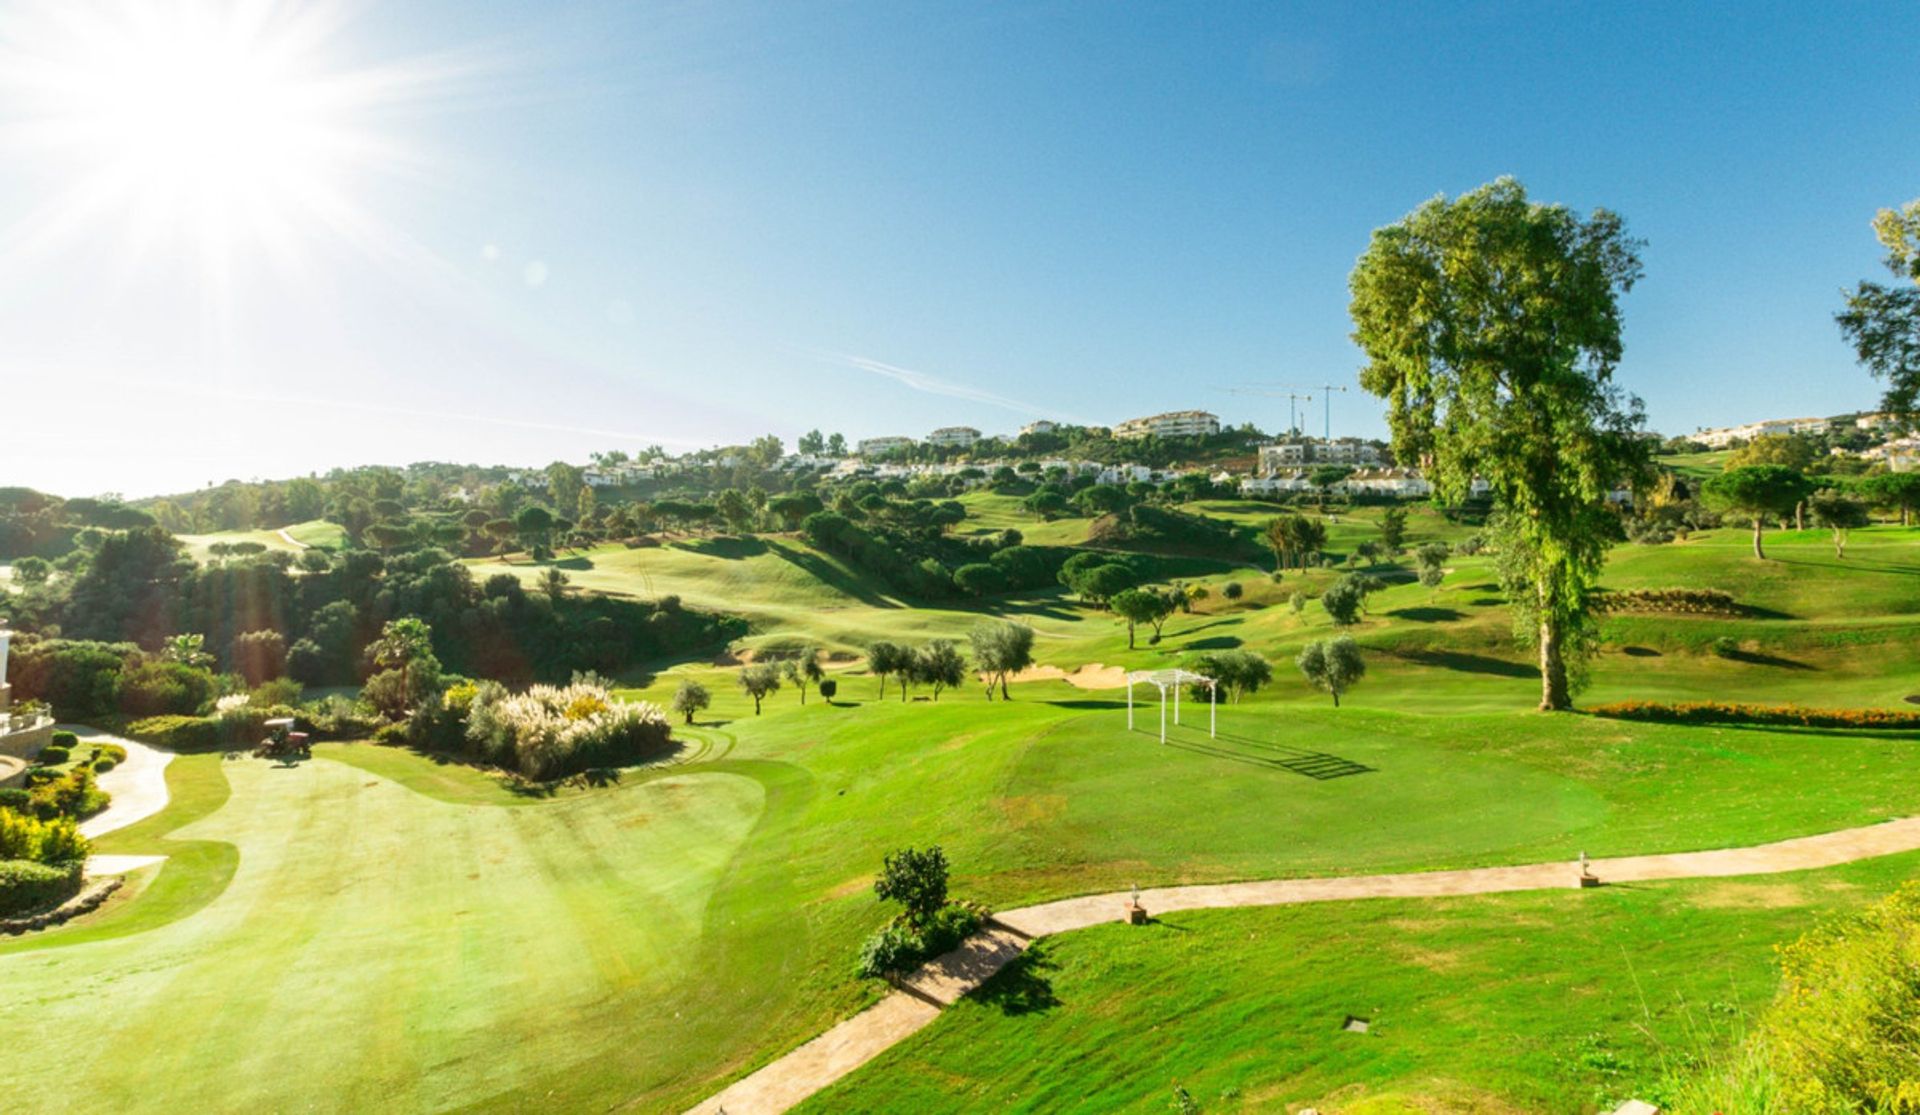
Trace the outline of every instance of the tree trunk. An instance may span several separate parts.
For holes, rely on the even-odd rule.
[[[1340,707],[1340,702],[1339,691],[1336,689],[1329,690],[1332,697],[1334,706],[1336,709]]]
[[[1753,522],[1753,548],[1756,558],[1760,560],[1766,560],[1762,544],[1763,516],[1755,515]]]
[[[1540,629],[1540,666],[1542,685],[1541,711],[1566,711],[1572,708],[1559,628],[1549,620],[1542,619]]]
[[[1802,531],[1805,529],[1804,522],[1804,517],[1805,501],[1803,500],[1796,503],[1794,514],[1795,516],[1795,531]]]
[[[1000,676],[1001,696],[1003,700],[1010,700],[1010,695],[1007,687],[1008,683],[1007,672],[1003,671]]]

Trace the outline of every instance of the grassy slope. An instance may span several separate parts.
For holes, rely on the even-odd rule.
[[[1536,1111],[1603,1111],[1632,1096],[1659,1098],[1661,1078],[1731,1035],[1772,995],[1774,942],[1800,934],[1824,914],[1858,908],[1920,869],[1920,856],[1909,855],[1830,870],[1752,880],[1690,882],[1416,902],[1393,901],[1171,914],[1142,930],[1115,924],[1051,939],[933,1025],[800,1109],[805,1113],[1016,1111],[1168,1111],[1176,1081],[1212,1112],[1293,1110],[1296,1103],[1333,1111]],[[1366,1035],[1339,1029],[1349,1014],[1370,1020]]]
[[[997,905],[1138,883],[1442,866],[1747,843],[1912,813],[1919,765],[1907,740],[1838,734],[1666,728],[1526,713],[1536,684],[1515,653],[1484,561],[1463,558],[1440,591],[1399,583],[1377,596],[1357,635],[1374,650],[1370,676],[1338,713],[1299,683],[1283,658],[1330,628],[1316,606],[1295,616],[1283,600],[1337,575],[1288,573],[1280,585],[1239,570],[1248,599],[1173,619],[1161,644],[1128,652],[1120,625],[1055,597],[993,605],[1032,617],[1043,662],[1164,665],[1188,651],[1243,644],[1277,660],[1275,688],[1223,713],[1221,742],[1184,730],[1168,749],[1126,732],[1118,695],[1033,683],[1004,706],[969,688],[932,704],[872,700],[874,680],[844,665],[841,708],[779,692],[757,720],[723,668],[685,662],[650,678],[643,695],[662,700],[682,674],[713,683],[717,726],[696,729],[679,777],[539,803],[507,795],[490,779],[393,751],[343,748],[296,772],[193,756],[175,765],[177,805],[106,849],[174,854],[144,894],[88,924],[0,947],[0,979],[23,992],[0,1009],[24,1064],[53,1051],[81,1014],[118,1041],[155,1043],[172,1030],[196,1036],[132,1079],[90,1081],[74,1099],[125,1108],[138,1096],[169,1099],[218,1070],[251,1102],[284,1106],[320,1087],[422,1107],[615,1104],[671,1110],[821,1029],[874,995],[847,973],[855,942],[884,916],[865,889],[880,854],[906,843],[944,842],[958,866],[957,890]],[[1689,695],[1887,703],[1904,694],[1920,570],[1910,531],[1861,531],[1843,564],[1818,536],[1774,539],[1779,566],[1755,567],[1738,531],[1702,536],[1684,546],[1620,550],[1607,576],[1616,587],[1719,583],[1763,614],[1733,621],[1619,616],[1608,623],[1642,654],[1611,650],[1598,665],[1593,696]],[[962,635],[984,609],[906,607],[789,539],[597,552],[564,562],[581,588],[683,598],[750,614],[757,641],[805,634],[851,650],[868,639]],[[1281,968],[1294,943],[1248,960],[1288,989],[1348,978],[1332,963]],[[1332,754],[1372,770],[1322,783],[1287,768],[1300,751]],[[1721,630],[1773,649],[1756,661],[1728,662],[1701,650]],[[1521,964],[1523,943],[1490,918],[1484,966]],[[1427,992],[1473,1001],[1477,980],[1425,974]],[[1427,1061],[1382,1060],[1366,1079],[1445,1069]],[[1205,506],[1252,529],[1269,511],[1258,504]],[[1371,512],[1336,526],[1336,549],[1370,535]],[[1139,1084],[1092,1060],[1082,1083]],[[1420,514],[1414,540],[1467,530]],[[1222,979],[1199,950],[1187,979]],[[1047,1015],[1070,1027],[1088,1019],[1070,1008]],[[964,1040],[953,1057],[994,1057]],[[77,978],[90,994],[63,998]]]

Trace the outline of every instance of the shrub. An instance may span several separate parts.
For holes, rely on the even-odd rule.
[[[918,936],[908,927],[896,921],[888,924],[865,940],[861,949],[857,965],[858,975],[869,978],[885,978],[906,973],[922,962]]]
[[[670,729],[663,711],[651,703],[616,701],[604,687],[582,683],[561,687],[535,685],[523,694],[508,694],[504,687],[489,683],[480,687],[469,712],[466,736],[471,753],[535,780],[550,780],[592,768],[615,767],[638,762],[664,751],[670,740]]]
[[[823,700],[831,701],[837,693],[837,681],[831,678],[827,678],[818,683],[817,689]]]
[[[1822,925],[1780,951],[1783,981],[1775,1001],[1761,1013],[1738,1055],[1725,1068],[1709,1069],[1688,1083],[1663,1106],[1679,1111],[1789,1111],[1801,1115],[1849,1115],[1856,1112],[1909,1112],[1915,1110],[1913,1082],[1920,1078],[1920,984],[1920,884],[1909,882],[1888,898],[1862,912]]]
[[[1715,589],[1693,588],[1664,588],[1660,589],[1617,590],[1603,592],[1597,595],[1596,606],[1601,611],[1631,611],[1665,613],[1736,616],[1743,613],[1731,593]]]
[[[50,864],[84,859],[90,851],[90,843],[78,831],[73,820],[63,817],[42,818],[15,811],[0,811],[0,860],[17,861],[21,860]]]
[[[375,744],[385,746],[405,746],[412,740],[412,728],[410,722],[381,724],[373,733],[372,740]]]
[[[382,721],[350,699],[335,694],[305,706],[301,714],[311,725],[315,733],[330,739],[361,739],[369,737]]]
[[[79,860],[53,865],[21,860],[0,860],[0,916],[11,917],[58,905],[78,893],[83,881],[83,864]]]
[[[51,742],[53,746],[66,748],[70,750],[78,745],[79,741],[77,734],[69,730],[55,730],[51,736]]]
[[[30,792],[24,789],[11,787],[0,789],[0,810],[8,810],[19,813],[27,813],[32,811],[32,798]]]
[[[71,751],[69,747],[51,744],[42,748],[37,757],[38,762],[48,765],[65,764],[71,757]]]
[[[110,756],[101,756],[92,761],[91,767],[98,774],[103,774],[111,770],[118,765],[118,761]]]
[[[1719,636],[1712,641],[1711,648],[1713,653],[1719,657],[1729,659],[1737,658],[1740,653],[1738,642],[1730,636]]]
[[[108,804],[110,796],[96,786],[93,769],[78,765],[53,779],[36,786],[32,792],[35,813],[42,819],[49,820],[60,817],[83,818],[98,812]]]
[[[119,744],[107,743],[98,743],[94,745],[92,754],[93,764],[97,769],[102,760],[112,763],[124,762],[128,754],[126,749]]]
[[[1244,587],[1239,581],[1231,581],[1222,586],[1222,596],[1228,600],[1240,600],[1244,594]]]
[[[126,733],[136,739],[177,751],[209,750],[220,747],[225,737],[221,722],[211,717],[164,715],[137,720],[128,725]]]
[[[116,689],[117,702],[121,710],[131,716],[146,717],[169,714],[192,714],[205,705],[213,693],[214,677],[207,670],[178,662],[150,659],[120,673]]]
[[[1911,730],[1920,728],[1920,711],[1870,708],[1851,709],[1700,701],[1696,702],[1630,702],[1599,705],[1591,710],[1595,716],[1632,720],[1689,724],[1748,724],[1774,726]]]

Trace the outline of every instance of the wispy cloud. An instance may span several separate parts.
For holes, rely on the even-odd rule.
[[[824,352],[818,355],[842,365],[892,380],[919,392],[977,402],[1036,417],[1056,416],[1067,417],[1020,400],[921,371],[901,367],[870,358],[851,354]]]

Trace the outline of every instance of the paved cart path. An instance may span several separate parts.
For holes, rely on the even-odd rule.
[[[57,725],[62,729],[75,732],[83,743],[113,743],[127,750],[127,759],[97,778],[98,785],[112,797],[107,807],[78,825],[81,834],[91,839],[129,826],[163,811],[169,800],[165,772],[175,753],[133,740],[116,736],[82,725]],[[124,874],[167,858],[159,855],[98,855],[89,857],[86,870],[90,876]]]
[[[998,912],[984,929],[956,950],[921,967],[884,999],[690,1109],[688,1115],[777,1115],[814,1095],[932,1022],[944,1008],[981,984],[1037,938],[1119,920],[1131,893],[1116,892],[1068,899]],[[1264,881],[1157,888],[1140,891],[1140,902],[1151,914],[1208,908],[1248,907],[1375,898],[1428,898],[1578,887],[1578,866],[1563,862],[1445,871]],[[1750,847],[1594,860],[1590,870],[1604,882],[1630,882],[1768,874],[1815,869],[1920,849],[1920,818],[1905,819]]]

